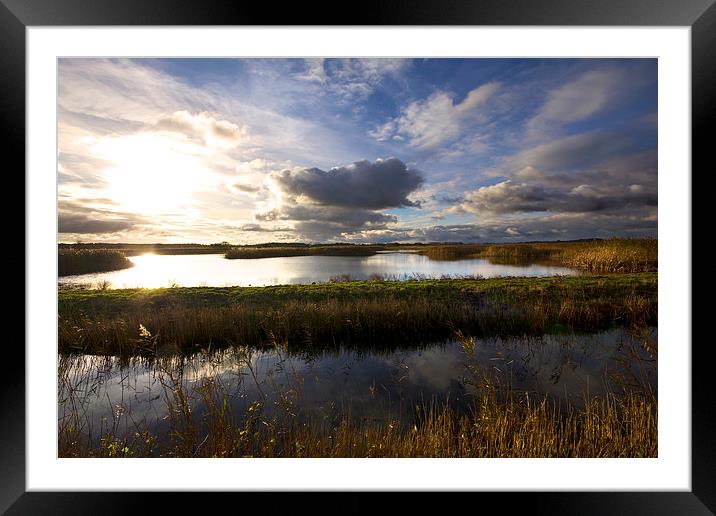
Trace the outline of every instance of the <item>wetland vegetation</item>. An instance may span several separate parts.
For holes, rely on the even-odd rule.
[[[550,262],[591,272],[610,273],[651,272],[658,270],[658,243],[656,239],[611,239],[568,242],[511,244],[494,245],[490,244],[468,244],[427,246],[419,251],[433,259],[440,260],[453,260],[469,258],[487,258],[495,262],[517,263],[532,262]]]
[[[407,251],[440,262],[478,258],[507,263],[542,262],[569,264],[588,273],[569,276],[484,278],[477,276],[399,279],[379,274],[357,281],[348,271],[322,283],[254,287],[186,287],[122,289],[60,289],[58,301],[59,407],[58,445],[62,457],[608,457],[654,457],[657,452],[656,336],[645,336],[657,326],[658,301],[657,244],[655,240],[612,240],[502,245],[324,246],[252,246],[218,250],[248,258],[291,256],[345,256]],[[584,349],[593,349],[590,334],[609,343],[586,378],[593,384],[564,380],[584,366],[585,359],[574,356],[574,344],[585,339]],[[60,249],[60,255],[117,256],[127,259],[119,249]],[[616,366],[630,370],[628,380],[615,384],[602,378]],[[549,374],[525,366],[536,355],[550,364]],[[139,401],[142,381],[152,396],[151,415]],[[356,388],[339,401],[328,394],[348,382]],[[309,411],[313,397],[307,384],[330,397]],[[527,343],[551,338],[561,335],[559,344],[540,348]],[[417,372],[423,356],[434,356],[424,377]],[[260,372],[261,356],[276,360],[271,371]],[[507,339],[515,345],[511,352],[490,343]],[[650,374],[637,374],[646,355]],[[95,398],[104,386],[108,408]],[[238,362],[226,362],[226,354],[244,357]],[[332,388],[329,380],[338,376],[346,379]],[[640,348],[624,359],[624,348]],[[441,381],[436,367],[450,371]],[[535,384],[524,384],[528,378],[546,378]],[[190,364],[200,361],[193,378]],[[617,337],[614,330],[637,337]],[[390,375],[380,370],[392,362]],[[332,364],[314,371],[317,363]],[[600,383],[610,387],[594,392]],[[247,378],[256,386],[245,388]]]
[[[273,287],[188,288],[102,290],[63,290],[59,292],[59,348],[61,352],[73,352],[129,355],[165,346],[184,351],[204,346],[265,345],[277,340],[293,346],[333,346],[354,342],[399,342],[443,338],[455,331],[479,335],[542,333],[565,328],[580,331],[603,329],[615,324],[626,325],[655,324],[657,311],[657,273],[539,278],[339,282],[313,285],[289,285]],[[153,335],[149,342],[140,338],[140,325]]]

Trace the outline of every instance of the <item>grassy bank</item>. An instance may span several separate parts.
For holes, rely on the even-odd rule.
[[[539,278],[457,279],[409,281],[373,281],[265,287],[137,289],[100,291],[82,290],[59,291],[59,351],[65,353],[78,352],[121,355],[189,352],[199,347],[239,345],[260,346],[282,341],[290,346],[307,348],[343,345],[365,346],[434,340],[450,337],[456,331],[476,336],[534,334],[560,330],[589,331],[616,325],[655,325],[657,318],[657,273],[636,273]]]
[[[64,249],[60,248],[58,252],[58,272],[59,276],[110,271],[128,268],[133,266],[133,263],[121,252],[117,250],[105,249]]]

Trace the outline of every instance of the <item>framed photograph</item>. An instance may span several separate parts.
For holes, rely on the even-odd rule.
[[[253,6],[201,6],[188,2],[1,2],[2,97],[9,150],[24,164],[26,201],[25,349],[10,351],[0,457],[0,509],[11,514],[127,511],[143,502],[125,492],[224,491],[408,491],[463,491],[499,497],[519,495],[539,512],[713,513],[714,454],[707,417],[714,400],[705,381],[710,351],[692,344],[692,170],[705,162],[707,127],[712,127],[716,9],[711,0],[645,5],[641,2],[521,2],[426,3],[419,9],[377,4],[363,7],[347,25],[307,7],[275,13]]]

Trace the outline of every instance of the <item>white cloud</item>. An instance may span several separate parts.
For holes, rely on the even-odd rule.
[[[324,66],[324,58],[311,58],[305,60],[305,70],[301,73],[295,76],[296,79],[311,82],[316,82],[322,84],[326,82],[328,78]]]
[[[400,140],[404,139],[399,135],[394,134],[396,129],[396,125],[395,121],[391,120],[373,130],[369,131],[368,135],[379,141],[383,141],[400,138]]]
[[[600,135],[597,139],[597,151],[584,146],[590,139],[572,137],[525,151],[507,160],[501,174],[506,180],[465,193],[462,202],[454,209],[460,212],[485,213],[514,213],[525,212],[582,213],[605,212],[616,214],[626,209],[649,213],[657,206],[657,155],[655,151],[615,155],[613,148],[600,153],[601,141],[620,141],[619,135]]]
[[[494,82],[480,85],[461,98],[448,91],[436,90],[430,96],[404,101],[406,59],[313,59],[302,61],[251,60],[246,66],[247,81],[204,82],[178,78],[140,60],[110,59],[62,59],[59,63],[59,194],[84,206],[63,210],[62,228],[88,239],[91,231],[117,237],[202,241],[223,231],[252,233],[260,241],[262,231],[280,232],[281,238],[354,238],[368,234],[387,238],[448,239],[531,236],[540,234],[539,219],[545,222],[543,233],[582,235],[597,229],[583,214],[595,217],[604,227],[628,230],[628,220],[635,220],[634,228],[656,228],[656,152],[639,133],[600,131],[576,135],[569,125],[608,112],[637,90],[632,79],[635,68],[602,67],[582,74],[545,95],[534,117],[526,122],[526,100],[543,87],[525,80],[526,95],[514,95],[514,78],[506,87]],[[373,106],[363,101],[378,90],[404,104],[396,116],[368,133],[373,141],[366,137],[364,118],[353,116],[359,109]],[[396,153],[410,162],[410,166],[393,168],[371,162],[329,170],[331,164]],[[424,185],[406,171],[419,165],[432,170]],[[117,204],[98,205],[98,198],[112,198]],[[460,176],[459,181],[439,183],[433,181]],[[479,189],[492,174],[494,185]],[[434,226],[436,217],[444,217],[444,226]],[[151,220],[137,218],[138,214],[152,214]],[[276,175],[289,170],[282,182]]]
[[[168,117],[160,118],[152,127],[158,130],[176,132],[198,139],[210,147],[227,148],[236,146],[244,140],[248,133],[247,127],[238,125],[230,121],[217,119],[205,111],[197,114],[193,114],[185,110],[175,112]]]
[[[400,115],[371,131],[370,135],[379,140],[386,140],[392,135],[402,136],[407,139],[410,146],[423,150],[434,150],[445,143],[458,139],[466,122],[478,116],[478,108],[485,105],[490,98],[499,90],[500,84],[496,82],[490,82],[471,90],[461,102],[455,103],[453,94],[438,90],[426,99],[413,101],[402,109]]]
[[[210,93],[189,86],[162,72],[126,59],[91,59],[74,58],[59,60],[58,103],[60,108],[73,112],[96,116],[105,119],[126,120],[150,123],[167,114],[184,109],[195,111],[207,110],[214,101]]]
[[[345,101],[358,101],[367,99],[384,81],[385,77],[398,78],[401,72],[410,66],[410,59],[381,58],[359,59],[352,58],[344,59],[332,59],[312,58],[305,60],[304,70],[293,77],[298,80],[316,84],[321,86],[320,94],[327,92],[337,96]]]

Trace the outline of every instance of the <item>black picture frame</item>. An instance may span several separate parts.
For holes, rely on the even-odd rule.
[[[692,171],[685,171],[685,181],[695,169],[707,173],[706,162],[712,144],[708,136],[716,119],[716,0],[484,0],[478,1],[430,0],[417,4],[403,0],[361,2],[354,10],[297,3],[278,6],[259,2],[196,2],[188,0],[0,0],[0,102],[5,158],[14,157],[15,170],[25,170],[25,28],[32,26],[178,25],[460,25],[691,26],[692,120]],[[709,412],[715,407],[713,391],[707,383],[711,366],[712,347],[707,341],[692,347],[692,490],[688,492],[583,492],[479,493],[480,497],[517,508],[514,502],[528,504],[530,513],[629,514],[713,514],[716,510],[716,459],[713,443],[716,429]],[[89,493],[25,492],[25,356],[23,348],[9,346],[18,356],[4,355],[17,366],[5,369],[0,397],[3,414],[0,418],[0,511],[9,514],[51,513],[56,514],[107,514],[148,510],[146,495],[128,496],[124,493]],[[334,510],[372,511],[374,494],[352,494]],[[179,493],[152,494],[167,512],[187,507],[187,495]],[[423,496],[413,496],[406,504],[423,504]],[[240,496],[245,504],[247,492],[221,496]],[[685,347],[692,342],[669,343]]]

